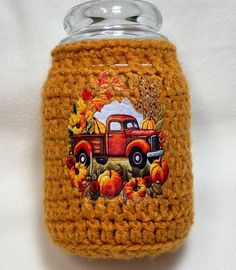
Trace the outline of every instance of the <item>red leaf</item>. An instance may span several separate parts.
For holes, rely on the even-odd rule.
[[[112,80],[112,84],[117,84],[119,82],[119,78],[117,77],[113,77]]]
[[[82,97],[84,101],[88,101],[92,98],[94,97],[94,93],[86,88],[84,87],[82,91]]]
[[[110,100],[113,96],[111,92],[108,90],[107,89],[104,93],[104,94],[106,98],[106,99]]]
[[[106,81],[106,73],[104,72],[100,74],[97,80],[97,84],[100,86],[103,85]]]

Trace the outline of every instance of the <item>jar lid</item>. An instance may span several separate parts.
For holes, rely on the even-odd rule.
[[[137,39],[143,38],[160,39],[167,39],[158,33],[162,24],[162,16],[156,6],[148,2],[140,0],[94,0],[96,1],[91,1],[80,4],[70,9],[64,19],[64,28],[67,33],[68,37],[62,40],[61,44],[69,43],[89,39],[110,39],[117,38],[124,39],[122,38]]]

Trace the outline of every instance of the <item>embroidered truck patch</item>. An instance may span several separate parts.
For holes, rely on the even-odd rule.
[[[120,85],[118,77],[109,78],[107,74],[103,73],[99,77],[97,81],[97,89],[93,91],[83,87],[81,96],[73,107],[73,112],[69,120],[69,140],[70,144],[69,153],[66,162],[71,185],[74,188],[78,188],[81,195],[96,200],[101,196],[111,199],[119,197],[120,201],[126,203],[130,198],[136,202],[141,200],[146,196],[154,197],[162,195],[162,186],[166,181],[168,177],[169,169],[167,162],[163,159],[164,151],[163,145],[166,139],[162,130],[164,110],[149,110],[144,107],[141,113],[137,111],[129,99],[124,93],[124,87]]]

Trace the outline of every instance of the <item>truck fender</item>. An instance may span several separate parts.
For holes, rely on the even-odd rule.
[[[128,157],[130,153],[131,150],[135,147],[136,147],[140,148],[143,152],[145,154],[150,151],[150,145],[147,143],[148,142],[142,139],[138,139],[136,140],[135,140],[129,143],[126,149],[126,157]]]
[[[92,148],[91,144],[87,141],[86,140],[82,140],[80,141],[76,144],[76,145],[74,149],[74,156],[76,156],[81,149],[84,149],[89,157],[92,152]]]

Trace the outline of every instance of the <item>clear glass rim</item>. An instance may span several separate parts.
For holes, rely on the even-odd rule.
[[[94,0],[79,4],[71,8],[67,13],[64,19],[64,28],[68,36],[61,41],[60,44],[70,43],[84,40],[97,39],[154,39],[166,39],[166,37],[158,33],[162,24],[162,17],[160,12],[154,4],[143,0]]]

